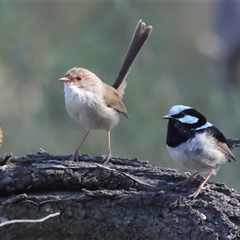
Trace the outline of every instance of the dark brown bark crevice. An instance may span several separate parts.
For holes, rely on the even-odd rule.
[[[6,161],[2,159],[2,165],[0,169],[0,221],[14,219],[36,219],[44,217],[50,213],[61,212],[60,216],[49,219],[42,223],[25,223],[9,225],[2,227],[0,233],[0,239],[110,239],[192,239],[240,239],[240,194],[228,188],[224,184],[216,183],[208,183],[209,189],[204,190],[195,200],[191,199],[187,196],[195,191],[201,182],[203,177],[199,177],[185,187],[177,188],[175,184],[183,180],[185,176],[172,169],[155,167],[147,162],[136,159],[120,158],[113,158],[109,164],[104,167],[101,163],[104,157],[92,157],[85,155],[80,157],[81,161],[77,163],[68,160],[71,156],[59,156],[48,154],[42,150],[35,154],[29,154],[22,158],[13,157]]]

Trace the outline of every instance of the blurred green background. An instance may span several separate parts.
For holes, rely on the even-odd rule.
[[[240,137],[240,112],[239,108],[240,92],[238,84],[228,84],[225,69],[225,57],[221,40],[214,35],[219,29],[221,21],[219,21],[220,7],[218,2],[127,2],[111,1],[105,2],[63,3],[46,2],[16,3],[0,3],[0,121],[4,134],[4,141],[0,153],[12,153],[19,156],[32,152],[36,152],[40,147],[52,154],[72,154],[80,142],[85,132],[84,128],[73,121],[68,115],[65,109],[63,90],[63,84],[57,80],[63,76],[68,69],[76,66],[86,68],[92,71],[104,81],[110,84],[114,81],[123,59],[135,27],[139,19],[143,19],[147,25],[153,25],[153,32],[134,64],[127,79],[128,84],[124,97],[124,101],[131,119],[122,118],[119,124],[112,130],[112,151],[115,156],[130,157],[138,157],[159,166],[177,168],[184,171],[182,167],[173,162],[167,152],[165,144],[167,122],[161,118],[167,113],[172,105],[181,104],[193,106],[207,116],[208,120],[223,131],[226,136],[234,138]],[[95,131],[90,134],[80,152],[95,155],[107,154],[107,136],[105,131]],[[240,165],[235,163],[226,163],[212,180],[224,182],[230,187],[240,190]],[[240,149],[235,149],[234,154],[240,161]]]

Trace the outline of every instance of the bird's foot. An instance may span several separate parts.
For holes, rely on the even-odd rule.
[[[203,185],[202,183],[194,193],[189,195],[189,198],[191,198],[195,199],[199,194],[202,190],[208,189],[208,188],[207,184],[205,187],[204,184],[205,186],[205,182]]]
[[[103,159],[103,164],[106,165],[108,163],[112,156],[111,154],[108,154],[104,160]]]
[[[78,151],[75,151],[75,152],[70,159],[72,161],[79,162],[79,156]]]

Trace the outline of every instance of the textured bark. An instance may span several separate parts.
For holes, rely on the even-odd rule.
[[[36,154],[30,154],[21,158],[5,156],[1,159],[0,178],[0,222],[15,219],[38,219],[46,216],[51,213],[60,212],[60,216],[53,217],[41,223],[21,223],[4,226],[0,229],[0,239],[102,239],[106,240],[145,239],[210,239],[240,239],[240,195],[235,191],[228,188],[223,184],[218,184],[209,183],[209,188],[203,191],[194,201],[187,196],[195,191],[203,179],[199,177],[191,183],[185,187],[177,188],[176,183],[185,179],[184,175],[179,173],[175,170],[165,168],[155,167],[146,162],[134,159],[113,158],[107,166],[101,165],[102,157],[93,157],[82,155],[78,163],[69,161],[70,156],[54,156],[41,150]]]

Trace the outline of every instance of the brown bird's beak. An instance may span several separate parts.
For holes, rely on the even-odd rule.
[[[173,117],[166,115],[162,117],[164,118],[162,119],[171,119]]]
[[[63,77],[59,79],[59,81],[64,82],[70,82],[70,79],[67,77]]]

